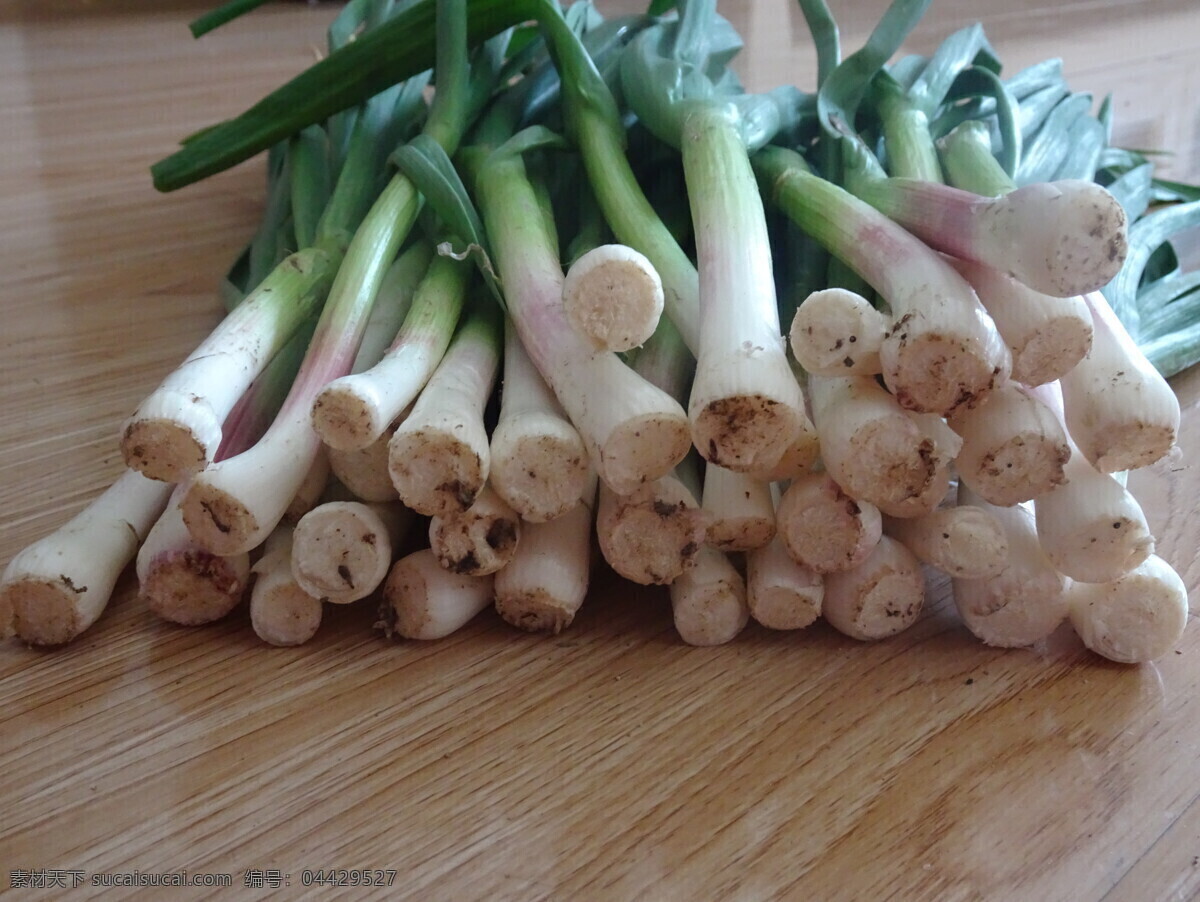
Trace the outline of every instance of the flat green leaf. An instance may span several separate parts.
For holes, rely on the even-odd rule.
[[[482,221],[456,169],[442,146],[428,135],[419,135],[392,155],[392,160],[400,171],[409,178],[441,220],[447,230],[466,246],[456,249],[455,253],[470,256],[474,259],[498,303],[503,307],[504,301],[486,250],[487,246]]]
[[[330,52],[335,51],[351,41],[365,28],[369,10],[374,0],[349,0],[327,29],[327,45]]]
[[[1030,96],[1049,87],[1063,87],[1065,93],[1062,59],[1053,58],[1042,61],[1018,72],[1004,82],[1010,93],[1019,101],[1023,101]]]
[[[241,115],[196,134],[194,140],[151,167],[155,187],[161,191],[173,191],[237,164],[309,125],[313,125],[431,67],[434,61],[435,0],[418,0],[408,8],[334,52],[252,106]],[[472,46],[542,13],[547,0],[472,0],[467,40]]]
[[[1018,122],[1024,141],[1028,142],[1038,131],[1051,113],[1071,93],[1064,83],[1049,86],[1018,100]]]
[[[1067,133],[1067,148],[1065,156],[1052,175],[1052,179],[1077,179],[1091,181],[1094,177],[1100,155],[1106,143],[1106,132],[1104,126],[1097,120],[1087,115],[1077,120]]]
[[[1051,112],[1033,138],[1026,143],[1021,163],[1016,175],[1018,186],[1050,180],[1069,154],[1071,142],[1071,129],[1079,118],[1087,115],[1093,101],[1089,94],[1075,94],[1059,103]]]
[[[1151,364],[1165,377],[1170,377],[1200,362],[1200,319],[1195,319],[1190,325],[1179,331],[1159,337],[1139,346]]]
[[[1104,142],[1105,146],[1111,144],[1113,128],[1113,96],[1111,92],[1104,96],[1102,100],[1096,117],[1104,129]]]
[[[231,0],[218,8],[202,15],[189,24],[189,28],[194,38],[198,38],[219,27],[254,10],[264,4],[267,0]]]
[[[488,159],[498,159],[522,155],[533,150],[546,149],[567,150],[570,146],[564,137],[541,125],[535,125],[524,129],[516,133],[507,141],[493,151]]]
[[[841,61],[839,30],[836,22],[825,0],[799,0],[799,4],[814,43],[817,54],[818,66],[817,87],[821,86]]]
[[[1179,266],[1177,261],[1168,269],[1160,264],[1150,267],[1151,262],[1164,246],[1174,255],[1167,242],[1177,232],[1200,225],[1200,201],[1163,208],[1143,216],[1129,228],[1127,257],[1121,272],[1102,290],[1115,311],[1135,338],[1139,335],[1139,313],[1137,303],[1138,288],[1146,275],[1148,281],[1153,281],[1162,276],[1155,270],[1164,269],[1168,272]]]
[[[1138,282],[1139,293],[1143,287],[1178,276],[1182,271],[1180,261],[1173,245],[1170,241],[1165,241],[1152,251]]]
[[[1106,186],[1107,190],[1120,202],[1126,213],[1128,222],[1134,222],[1145,212],[1150,203],[1152,182],[1153,164],[1145,163],[1128,170]]]
[[[1194,185],[1168,180],[1155,178],[1152,183],[1155,193],[1155,200],[1161,202],[1179,201],[1188,202],[1200,200],[1200,185]]]
[[[911,102],[931,119],[939,106],[947,99],[947,95],[962,72],[969,68],[982,69],[998,74],[1000,67],[999,61],[987,40],[981,25],[974,24],[950,35],[937,49],[912,86],[908,93]]]
[[[945,98],[952,111],[959,101],[971,98],[986,98],[991,100],[1001,144],[1000,152],[996,156],[1003,169],[1011,178],[1020,166],[1023,155],[1023,141],[1017,118],[1017,104],[1006,86],[990,68],[972,66],[959,74]],[[941,132],[939,127],[934,133]]]
[[[1200,320],[1200,270],[1166,277],[1141,288],[1137,298],[1140,317],[1140,341],[1151,341],[1181,330]]]
[[[910,90],[928,63],[928,59],[918,55],[908,55],[885,68],[886,70],[905,91]]]

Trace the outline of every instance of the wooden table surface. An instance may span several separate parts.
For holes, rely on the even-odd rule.
[[[50,651],[0,645],[0,895],[16,871],[75,870],[87,883],[74,891],[12,889],[12,898],[86,898],[98,873],[230,873],[234,889],[140,890],[140,898],[261,898],[273,890],[243,887],[246,872],[278,872],[283,897],[364,898],[363,890],[302,887],[304,869],[391,869],[398,877],[381,898],[559,900],[1181,900],[1200,893],[1200,631],[1192,624],[1175,653],[1145,667],[1114,666],[1088,654],[1067,629],[1029,652],[985,649],[956,620],[944,583],[934,584],[927,615],[908,633],[875,645],[858,644],[821,625],[795,635],[752,627],[726,648],[689,649],[674,636],[664,592],[634,589],[601,572],[577,624],[556,639],[519,635],[489,613],[460,634],[433,644],[388,644],[369,629],[370,611],[333,609],[315,641],[296,649],[271,649],[256,641],[244,612],[210,628],[172,628],[138,607],[127,578],[102,620],[71,647]],[[65,520],[119,472],[116,438],[120,421],[218,319],[215,281],[256,223],[262,196],[262,160],[165,197],[152,191],[146,168],[193,129],[234,112],[310,62],[333,10],[300,4],[270,7],[198,44],[183,23],[209,3],[118,0],[11,0],[0,12],[0,563]],[[1120,140],[1171,150],[1170,173],[1200,179],[1200,10],[1192,0],[1099,0],[1069,4],[948,0],[936,4],[911,47],[926,51],[951,30],[979,17],[1009,69],[1060,54],[1075,88],[1116,92]],[[1200,450],[1200,377],[1176,380],[1186,411],[1179,457],[1133,477],[1165,556],[1197,591],[1194,455]],[[743,69],[753,87],[788,77],[807,87],[814,67],[802,23],[791,2],[721,3],[754,48]],[[883,3],[838,3],[847,46],[857,47]]]

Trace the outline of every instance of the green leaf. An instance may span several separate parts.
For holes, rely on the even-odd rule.
[[[841,60],[839,30],[836,22],[825,0],[798,0],[801,10],[811,34],[817,54],[818,68],[817,87],[822,86]]]
[[[1049,87],[1063,87],[1065,91],[1061,59],[1047,59],[1022,70],[1009,79],[1005,83],[1011,95],[1019,101],[1023,101],[1033,94]]]
[[[1052,179],[1078,179],[1090,181],[1094,178],[1099,158],[1106,142],[1106,132],[1104,127],[1098,120],[1089,116],[1079,117],[1069,130],[1066,136],[1067,149],[1064,157],[1052,175]]]
[[[1156,190],[1155,199],[1162,202],[1177,201],[1190,202],[1200,200],[1200,186],[1162,179],[1154,178],[1152,184]]]
[[[1018,186],[1050,180],[1066,158],[1071,148],[1071,129],[1080,118],[1087,115],[1092,103],[1091,94],[1075,94],[1064,100],[1055,107],[1031,141],[1027,142],[1016,178]]]
[[[500,159],[506,157],[518,156],[537,149],[546,149],[567,150],[570,146],[564,137],[541,125],[534,125],[519,131],[492,152],[488,159]]]
[[[1170,241],[1164,241],[1156,247],[1151,252],[1138,282],[1139,293],[1143,287],[1165,279],[1173,278],[1181,272],[1181,265],[1174,247]]]
[[[908,93],[911,102],[931,118],[945,99],[961,73],[969,68],[982,69],[997,74],[1000,68],[999,61],[987,40],[981,25],[975,24],[954,33],[939,46],[912,86]]]
[[[1154,281],[1156,276],[1161,277],[1157,271],[1164,268],[1154,260],[1164,246],[1174,255],[1167,242],[1177,232],[1200,225],[1200,201],[1163,208],[1142,217],[1129,228],[1127,257],[1121,271],[1103,290],[1113,309],[1135,338],[1139,337],[1139,313],[1137,305],[1138,288],[1145,276],[1147,281]]]
[[[959,74],[945,99],[953,110],[958,101],[970,98],[990,98],[993,102],[993,108],[1001,141],[1001,149],[997,156],[998,161],[1009,176],[1013,176],[1020,166],[1023,155],[1023,140],[1017,120],[1017,105],[1008,88],[991,69],[972,66]]]
[[[1154,340],[1185,328],[1200,319],[1200,270],[1168,276],[1141,288],[1137,300],[1140,316],[1140,341]]]
[[[1104,129],[1104,146],[1111,144],[1113,127],[1113,96],[1111,92],[1104,96],[1096,117]]]
[[[929,61],[927,58],[917,55],[908,55],[885,68],[886,70],[899,85],[906,91],[910,90],[919,77]]]
[[[1051,113],[1070,93],[1066,85],[1060,84],[1048,86],[1019,100],[1018,113],[1018,122],[1024,141],[1028,142],[1038,131]]]
[[[662,16],[676,8],[678,4],[678,0],[651,0],[648,10],[648,15],[655,16]]]
[[[1153,165],[1147,162],[1125,172],[1105,187],[1121,204],[1125,211],[1128,222],[1133,222],[1144,213],[1150,203],[1152,182]]]
[[[834,138],[849,137],[856,138],[855,121],[858,109],[872,80],[898,50],[906,37],[917,24],[929,5],[930,0],[894,0],[891,4],[863,47],[843,60],[822,84],[818,96],[818,114],[825,132]]]
[[[333,52],[356,38],[359,32],[365,28],[367,17],[373,0],[349,0],[327,29],[327,44],[329,51]]]
[[[503,306],[503,298],[492,266],[487,258],[486,243],[482,222],[458,173],[445,150],[437,141],[426,135],[419,135],[392,155],[392,160],[401,172],[410,180],[443,222],[447,230],[465,244],[466,248],[455,252],[473,257],[498,303]]]
[[[1200,321],[1181,332],[1155,340],[1142,347],[1143,352],[1151,364],[1165,377],[1169,378],[1200,362]]]
[[[173,191],[242,162],[306,126],[319,123],[342,110],[357,105],[390,86],[431,68],[434,60],[435,0],[419,0],[317,63],[236,117],[204,131],[175,153],[151,166],[155,187],[161,191]],[[467,42],[473,46],[494,35],[539,15],[546,5],[545,0],[472,0]]]
[[[266,2],[266,0],[231,0],[220,7],[202,15],[189,24],[189,28],[194,38],[198,38],[223,25],[252,11]]]
[[[651,20],[643,16],[627,16],[607,20],[583,35],[581,41],[586,52],[601,73],[619,65],[622,52],[631,39],[651,24]],[[535,122],[545,117],[561,102],[561,80],[547,50],[544,59],[540,59],[519,88],[526,95],[521,102],[523,122]]]

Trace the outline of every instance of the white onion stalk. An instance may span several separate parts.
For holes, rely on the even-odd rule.
[[[826,574],[822,613],[831,626],[846,635],[859,640],[877,640],[892,636],[911,626],[919,617],[924,602],[924,580],[919,561],[902,543],[884,535],[865,560],[850,569]]]
[[[1065,480],[1064,467],[1070,455],[1067,434],[1057,416],[1043,402],[1017,383],[1009,383],[992,392],[982,404],[972,409],[956,412],[949,422],[962,438],[962,446],[956,459],[956,466],[960,480],[981,497],[996,505],[1009,506],[1031,499],[1048,491]]]
[[[198,625],[216,621],[230,613],[242,600],[251,578],[249,554],[244,552],[224,557],[213,554],[195,542],[185,526],[181,506],[187,486],[179,485],[173,491],[166,509],[148,534],[137,555],[136,564],[140,600],[160,618],[184,625]],[[313,331],[302,327],[243,395],[223,425],[223,436],[214,458],[219,460],[237,454],[254,444],[269,425],[287,393]],[[310,473],[319,484],[310,490],[317,494],[324,485],[328,470],[316,465]]]
[[[1040,293],[998,270],[982,264],[961,260],[951,260],[954,266],[972,285],[1012,355],[1012,380],[1035,386],[1056,380],[1076,366],[1090,350],[1093,334],[1092,317],[1083,299],[1078,296],[1060,298]]]
[[[108,489],[62,527],[19,552],[8,565],[0,582],[0,609],[7,607],[12,610],[12,629],[21,640],[34,645],[57,645],[71,641],[99,618],[111,598],[116,581],[163,510],[171,492],[171,485],[146,478],[134,470],[126,470]]]
[[[390,639],[394,634],[407,639],[430,640],[444,638],[464,626],[491,604],[493,597],[493,575],[477,576],[455,573],[440,566],[431,549],[423,549],[403,557],[394,563],[384,584],[379,625]]]
[[[892,325],[888,317],[876,309],[861,295],[841,288],[830,288],[811,293],[798,307],[789,330],[790,346],[796,359],[805,371],[824,375],[874,375],[882,372],[879,350]]]
[[[495,577],[495,608],[500,617],[512,626],[530,632],[559,633],[570,625],[586,598],[590,575],[593,514],[596,485],[595,476],[590,475],[590,485],[576,506],[553,522],[523,523],[520,542],[515,556]]]
[[[287,257],[139,406],[123,427],[120,447],[127,465],[151,478],[174,483],[201,471],[211,462],[221,442],[222,425],[249,386],[306,320],[316,315],[327,294],[338,259],[325,251],[311,248]]]
[[[794,559],[778,535],[767,544],[749,551],[746,556],[747,598],[751,617],[764,627],[779,630],[802,629],[812,624],[820,616],[824,592],[824,580],[821,574]],[[776,503],[780,501],[778,488],[772,486],[771,495]]]
[[[761,482],[770,483],[794,479],[806,474],[812,470],[814,463],[819,459],[820,447],[819,435],[811,422],[806,416],[806,422],[796,440],[784,452],[780,458],[760,468],[756,467],[745,474]]]
[[[154,524],[138,552],[136,562],[140,600],[155,614],[165,620],[183,625],[199,625],[217,621],[232,612],[241,601],[248,587],[251,569],[248,552],[225,557],[212,554],[196,544],[185,526],[180,505],[184,490],[179,486],[172,494],[166,509]]]
[[[820,438],[822,458],[829,475],[853,497],[910,517],[927,506],[931,511],[944,493],[945,486],[930,499],[958,448],[955,442],[938,429],[933,428],[932,420],[916,419],[870,377],[811,376],[809,386],[814,421]]]
[[[1003,530],[1008,551],[1006,562],[997,574],[979,578],[953,578],[952,583],[954,603],[967,629],[987,645],[1001,647],[1028,647],[1051,635],[1067,616],[1069,579],[1056,570],[1039,543],[1033,512],[1028,505],[1007,507],[993,506],[960,484],[958,499],[961,503],[986,511]]]
[[[661,279],[650,261],[638,251],[622,244],[607,244],[589,250],[571,264],[566,275],[563,288],[563,303],[567,319],[578,333],[590,342],[596,350],[625,351],[643,345],[655,330],[663,311],[664,295]]]
[[[316,506],[296,524],[293,535],[291,556],[293,577],[303,590],[323,601],[339,604],[348,604],[366,597],[375,591],[387,576],[395,552],[413,522],[412,513],[397,502],[372,504],[356,501],[330,501]]]
[[[507,565],[516,553],[519,546],[521,527],[520,517],[489,485],[485,486],[466,511],[434,516],[429,525],[430,546],[442,566],[454,572],[479,576],[494,573]]]
[[[856,194],[934,248],[960,258],[985,264],[1008,274],[1041,293],[1059,297],[1071,297],[1099,289],[1118,273],[1127,254],[1126,216],[1119,202],[1100,185],[1085,180],[1066,180],[1028,185],[991,199],[948,186],[910,179],[865,179],[853,188]]]
[[[908,518],[924,516],[936,510],[944,501],[951,487],[953,465],[948,461],[939,465],[935,470],[930,481],[921,493],[894,503],[882,501],[877,505],[881,514],[894,518]]]
[[[1188,619],[1187,587],[1176,571],[1160,557],[1152,554],[1136,568],[1112,582],[1095,584],[1076,582],[1070,590],[1070,621],[1088,649],[1114,661],[1133,664],[1151,661],[1168,653],[1183,635]]]
[[[469,264],[439,256],[431,263],[412,300],[412,305],[386,353],[359,371],[333,381],[323,389],[314,401],[312,413],[313,427],[328,446],[343,450],[361,449],[377,440],[384,431],[419,394],[445,354],[461,312],[471,271]]]
[[[1164,457],[1176,443],[1180,420],[1180,404],[1171,387],[1146,359],[1101,294],[1093,293],[1084,297],[1092,315],[1095,330],[1091,352],[1061,379],[1067,427],[1085,457],[1100,471],[1107,473],[1147,466]]]
[[[1008,350],[973,290],[948,262],[908,232],[838,186],[811,173],[799,154],[775,146],[756,153],[754,162],[763,183],[763,192],[805,231],[875,288],[891,309],[894,322],[879,351],[884,382],[905,408],[944,415],[963,405],[970,406],[1007,379],[1012,364]]]
[[[665,474],[685,456],[691,444],[686,414],[675,399],[636,374],[612,352],[596,352],[570,327],[562,308],[562,274],[553,235],[520,159],[507,154],[481,165],[476,173],[477,196],[504,286],[509,313],[529,357],[553,391],[580,435],[601,479],[620,494]]]
[[[566,417],[559,403],[529,359],[509,318],[505,317],[504,376],[499,417],[491,438],[489,485],[527,522],[544,522],[561,516],[577,505],[590,477],[587,450],[577,430]]]
[[[293,528],[290,524],[282,524],[270,534],[263,547],[265,551],[252,568],[255,578],[251,592],[250,615],[253,630],[263,641],[276,646],[293,646],[302,644],[312,638],[320,626],[323,614],[323,602],[300,587],[293,576],[291,559]]]
[[[337,275],[300,371],[278,416],[255,447],[208,467],[193,480],[183,501],[184,519],[195,540],[213,553],[227,555],[250,550],[263,542],[283,517],[321,449],[321,441],[311,427],[311,407],[319,391],[332,380],[347,374],[354,363],[379,287],[420,208],[420,196],[407,180],[397,175],[386,187],[355,234]]]
[[[490,452],[483,414],[497,376],[501,351],[500,318],[490,299],[483,299],[469,315],[405,420],[397,428],[389,444],[389,472],[402,501],[419,513],[430,516],[467,510],[487,482],[490,466]]]
[[[700,103],[684,120],[680,144],[694,227],[700,282],[700,336],[696,370],[689,402],[689,416],[694,444],[706,460],[742,473],[777,460],[800,433],[805,416],[803,396],[786,358],[779,320],[765,215],[744,144],[730,109],[720,104]]]
[[[953,577],[979,579],[999,574],[1007,565],[1009,550],[1004,528],[990,512],[978,506],[960,505],[939,509],[923,516],[912,518],[887,518],[884,522],[885,533],[900,541],[921,560]]]
[[[710,463],[706,464],[701,506],[710,517],[707,529],[707,542],[723,551],[745,551],[764,546],[774,537],[776,530],[774,507],[769,484],[746,474],[738,473]]]
[[[323,447],[317,449],[317,453],[286,508],[282,519],[293,526],[319,503],[330,482],[331,468],[327,450]]]
[[[598,543],[604,558],[617,573],[633,582],[643,585],[669,584],[692,565],[700,548],[705,542],[710,516],[699,506],[694,493],[683,480],[682,469],[640,486],[628,495],[618,495],[606,486],[600,486],[596,523]]]
[[[1056,568],[1073,579],[1085,582],[1110,582],[1132,570],[1154,552],[1155,544],[1140,505],[1117,477],[1096,471],[1071,440],[1071,456],[1064,469],[1066,483],[1034,499],[1039,541]],[[1062,418],[1062,398],[1057,382],[1031,390],[1058,416]]]
[[[399,496],[392,482],[388,466],[388,445],[396,428],[390,426],[377,440],[364,448],[346,451],[328,448],[325,452],[333,476],[357,498],[370,502],[384,502],[398,500]]]
[[[727,643],[736,637],[749,621],[746,582],[724,552],[706,545],[699,548],[694,565],[671,583],[669,589],[675,628],[684,642],[694,646],[713,646]]]
[[[819,573],[848,569],[862,562],[878,542],[882,533],[882,520],[879,510],[872,504],[852,498],[826,473],[814,473],[793,480],[781,497],[776,513],[777,533],[789,555],[798,563]]]

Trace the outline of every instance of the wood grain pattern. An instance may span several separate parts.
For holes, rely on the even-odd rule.
[[[930,609],[914,629],[888,642],[863,646],[820,626],[793,636],[754,628],[723,649],[689,649],[675,638],[664,593],[630,587],[599,570],[591,599],[570,631],[552,640],[515,634],[490,613],[457,636],[432,644],[387,644],[369,630],[369,611],[331,607],[316,641],[298,649],[267,649],[254,638],[244,613],[206,629],[171,628],[137,607],[127,581],[103,619],[71,647],[49,652],[4,643],[0,659],[0,893],[15,869],[76,868],[94,872],[231,872],[235,890],[119,891],[120,898],[231,898],[268,892],[240,888],[245,869],[277,869],[291,877],[284,897],[366,898],[364,891],[302,888],[302,868],[396,868],[398,886],[373,897],[423,899],[697,899],[1177,900],[1200,893],[1200,638],[1192,625],[1176,653],[1143,668],[1112,666],[1089,655],[1065,629],[1035,651],[1003,652],[980,647],[956,621],[944,581],[935,582]],[[0,349],[0,556],[4,561],[92,498],[120,469],[115,439],[122,418],[219,318],[215,282],[254,227],[262,196],[261,161],[170,196],[153,193],[146,168],[184,134],[235,111],[311,61],[332,10],[278,4],[193,44],[182,27],[206,2],[24,2],[0,12],[0,270],[4,275]],[[1059,54],[1075,87],[1117,93],[1118,137],[1171,150],[1174,176],[1200,179],[1200,104],[1189,93],[1200,77],[1200,12],[1190,0],[1096,0],[1066,4],[944,0],[911,42],[925,51],[951,30],[979,17],[1010,68]],[[1133,477],[1163,551],[1197,590],[1194,457],[1200,449],[1200,375],[1177,380],[1186,409],[1181,456]],[[741,0],[721,7],[752,43],[743,72],[751,85],[810,80],[814,65],[794,3]],[[837,3],[847,46],[857,46],[885,3]],[[68,894],[30,890],[30,898],[84,898],[101,892],[88,886]]]

